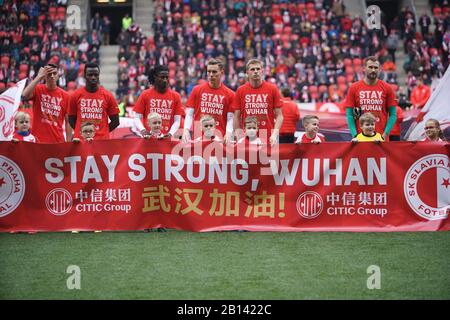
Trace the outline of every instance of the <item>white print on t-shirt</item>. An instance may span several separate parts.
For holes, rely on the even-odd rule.
[[[223,101],[225,97],[226,96],[220,95],[218,95],[210,93],[202,93],[201,95],[200,108],[201,113],[208,114],[213,114],[222,115],[224,106]]]
[[[53,97],[49,95],[43,94],[41,96],[41,110],[43,114],[43,115],[47,115],[59,117],[61,110],[61,104],[62,98],[60,97]]]
[[[369,90],[371,91],[360,91],[359,94],[359,98],[360,98],[359,102],[363,111],[381,111],[382,105],[384,104],[384,100],[382,98],[383,91],[375,91]]]
[[[97,119],[102,120],[103,110],[102,106],[104,102],[102,99],[91,99],[83,98],[81,99],[80,100],[80,107],[81,117],[84,119]]]
[[[268,94],[246,94],[244,97],[246,113],[247,115],[262,114],[268,114],[267,110],[268,108],[267,97],[268,99]]]

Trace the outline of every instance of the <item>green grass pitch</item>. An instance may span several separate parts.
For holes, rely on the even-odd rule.
[[[229,232],[193,233],[170,230],[166,232],[114,232],[72,234],[68,233],[0,234],[0,299],[213,299],[434,299],[450,299],[450,232],[389,233],[312,233]],[[66,273],[69,264],[79,266],[81,273],[81,290],[68,290],[66,283],[71,274]],[[367,268],[372,265],[380,266],[381,275],[381,289],[367,289]]]

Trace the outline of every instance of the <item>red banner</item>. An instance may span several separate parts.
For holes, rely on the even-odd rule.
[[[127,139],[78,144],[66,143],[55,145],[0,142],[0,231],[138,230],[161,227],[197,231],[233,230],[242,229],[253,231],[425,231],[450,230],[449,214],[450,202],[449,143],[402,142],[396,143],[325,143],[317,145],[282,145],[275,149],[258,146],[224,146],[218,142],[186,144],[165,141],[152,141],[141,139]]]

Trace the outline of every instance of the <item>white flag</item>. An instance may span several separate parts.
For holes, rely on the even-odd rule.
[[[424,127],[427,120],[431,118],[439,121],[442,131],[444,131],[450,124],[450,68],[447,69],[444,75],[436,89],[431,95],[426,104],[421,111],[415,122],[412,123],[405,137],[406,140],[411,141],[419,141],[425,139],[425,134]]]
[[[8,141],[12,140],[13,135],[15,127],[14,117],[17,112],[21,100],[21,96],[26,83],[27,79],[23,79],[8,89],[0,95],[0,141]]]

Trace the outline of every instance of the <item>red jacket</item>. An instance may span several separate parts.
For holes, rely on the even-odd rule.
[[[430,89],[429,87],[425,85],[420,85],[422,86],[416,86],[412,91],[410,99],[413,106],[418,106],[416,107],[420,109],[423,108],[430,97]]]

